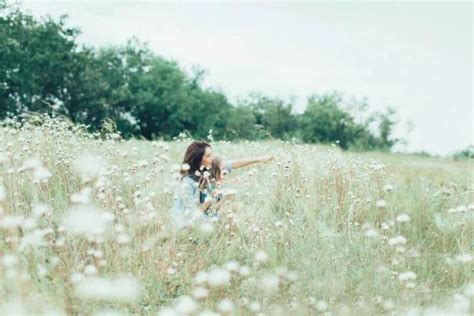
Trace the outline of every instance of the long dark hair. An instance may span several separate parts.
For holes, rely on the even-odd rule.
[[[189,165],[189,170],[184,170],[186,169],[181,168],[180,172],[183,177],[187,175],[197,182],[199,182],[200,188],[203,184],[203,178],[202,174],[204,170],[200,170],[203,157],[205,153],[206,147],[211,148],[210,144],[203,141],[195,141],[189,145],[186,150],[183,161],[183,165],[185,164]],[[196,171],[200,171],[200,176],[196,175]]]

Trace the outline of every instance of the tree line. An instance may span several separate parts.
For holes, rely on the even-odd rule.
[[[256,140],[270,138],[315,143],[334,143],[345,149],[376,150],[388,150],[400,140],[393,138],[392,134],[396,121],[396,113],[391,107],[382,112],[370,112],[367,100],[347,100],[338,92],[315,93],[307,99],[304,112],[296,114],[293,102],[253,92],[233,104],[222,91],[203,87],[204,71],[197,69],[186,73],[177,62],[162,57],[151,51],[147,45],[134,38],[121,46],[96,48],[79,45],[77,41],[80,30],[66,25],[67,16],[55,20],[49,17],[36,18],[16,8],[8,7],[4,4],[0,6],[0,118],[19,117],[28,112],[54,113],[68,117],[72,122],[86,124],[92,132],[111,125],[125,138],[134,137],[172,139],[184,132],[195,138],[207,138],[211,129],[214,139],[237,140],[241,139]]]

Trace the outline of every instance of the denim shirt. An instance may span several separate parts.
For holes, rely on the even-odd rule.
[[[178,227],[183,227],[192,224],[197,219],[203,217],[203,212],[197,207],[201,204],[205,202],[208,194],[198,189],[198,182],[194,180],[191,176],[187,175],[180,180],[176,188],[174,198],[174,202],[170,211],[171,219],[172,223]],[[224,163],[223,169],[225,169],[230,173],[232,169],[232,161],[227,159]]]

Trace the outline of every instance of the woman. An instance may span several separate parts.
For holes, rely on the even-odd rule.
[[[231,196],[224,196],[218,201],[206,190],[210,175],[210,171],[214,158],[210,144],[202,141],[196,141],[189,145],[185,153],[182,167],[180,172],[182,176],[175,195],[175,200],[171,212],[171,218],[175,225],[181,227],[191,225],[196,219],[201,217],[212,205],[215,210],[219,209],[227,200],[231,199]],[[259,162],[266,162],[273,159],[272,155],[267,155],[249,159],[229,160],[223,162],[222,168],[229,173],[234,169],[241,168]]]

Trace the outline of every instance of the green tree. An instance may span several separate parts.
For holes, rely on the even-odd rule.
[[[308,100],[305,112],[301,115],[300,119],[303,141],[308,142],[333,143],[338,143],[342,149],[348,149],[351,142],[353,142],[355,134],[360,131],[352,116],[343,110],[341,105],[342,101],[341,95],[337,93],[330,93],[332,94],[313,95]]]
[[[314,94],[308,100],[304,114],[294,114],[292,102],[253,93],[234,107],[224,94],[211,88],[203,88],[204,71],[197,69],[190,74],[183,71],[175,61],[163,58],[153,53],[147,45],[133,38],[124,45],[96,50],[75,44],[79,30],[65,26],[65,15],[57,21],[50,18],[37,19],[14,8],[8,8],[3,4],[0,18],[0,117],[19,115],[26,111],[43,112],[55,111],[70,118],[73,122],[87,124],[92,132],[102,128],[115,128],[125,137],[163,138],[170,139],[185,131],[197,138],[205,138],[212,128],[215,139],[262,139],[267,137],[285,139],[296,136],[306,142],[337,143],[344,149],[389,149],[399,140],[392,137],[394,127],[397,123],[394,110],[389,108],[385,112],[369,113],[367,100],[346,104],[339,93]]]
[[[228,119],[226,133],[226,137],[230,139],[244,139],[253,140],[257,139],[258,135],[258,130],[256,126],[257,122],[254,110],[250,106],[246,105],[240,105],[231,108]]]
[[[287,139],[293,135],[297,128],[297,117],[293,112],[293,104],[278,98],[272,98],[256,93],[248,95],[250,96],[242,102],[252,109],[254,113],[256,124],[261,126],[266,131],[274,138]]]
[[[75,39],[79,33],[77,29],[65,27],[65,15],[57,23],[48,17],[38,21],[29,15],[24,14],[17,9],[9,11],[5,7],[0,18],[0,116],[16,115],[24,111],[45,111],[50,110],[47,104],[54,104],[63,102],[67,97],[68,91],[65,83],[74,66],[75,51],[76,47]]]

